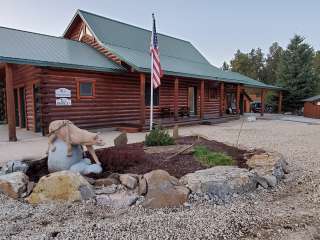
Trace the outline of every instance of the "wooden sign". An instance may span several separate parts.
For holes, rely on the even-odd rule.
[[[60,98],[56,99],[56,106],[71,106],[72,104],[72,103],[71,99],[67,98]]]
[[[70,98],[71,96],[71,90],[64,88],[60,88],[55,90],[55,94],[56,98]]]

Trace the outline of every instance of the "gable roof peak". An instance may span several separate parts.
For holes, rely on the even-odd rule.
[[[77,9],[76,15],[79,14],[79,15],[83,15],[83,13],[91,15],[97,17],[114,22],[121,24],[138,29],[145,31],[149,33],[151,33],[151,30],[131,24],[129,24],[125,22],[118,20],[106,17],[105,16],[90,12],[81,9]],[[180,38],[179,38],[169,35],[157,32],[159,33],[156,34],[160,35],[174,39],[181,41],[187,42],[187,43],[191,44],[191,42],[187,40]]]

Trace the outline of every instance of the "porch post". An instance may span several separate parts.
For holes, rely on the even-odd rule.
[[[145,83],[146,77],[144,73],[140,73],[140,124],[142,127],[142,129],[145,125]]]
[[[241,87],[238,83],[236,90],[236,113],[239,114],[240,114],[240,97]]]
[[[175,78],[174,83],[174,119],[177,120],[178,118],[178,109],[179,93],[179,79],[177,78]]]
[[[6,89],[6,93],[7,113],[8,129],[9,137],[9,141],[17,141],[16,132],[16,123],[15,106],[14,95],[13,76],[13,72],[12,65],[10,64],[5,64],[5,73]]]
[[[220,85],[220,116],[223,116],[224,112],[224,82],[221,82]]]
[[[200,119],[202,120],[204,117],[204,97],[205,93],[204,95],[205,89],[205,81],[203,80],[201,80],[200,91]]]
[[[279,95],[278,108],[278,113],[280,114],[282,111],[282,99],[283,95],[282,97],[282,91],[279,91]]]
[[[265,91],[263,88],[261,91],[261,116],[263,116],[265,111]]]

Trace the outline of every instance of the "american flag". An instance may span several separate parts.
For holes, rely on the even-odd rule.
[[[163,76],[163,71],[161,67],[159,53],[158,43],[158,39],[156,29],[156,24],[154,14],[152,14],[153,20],[153,27],[151,39],[151,44],[150,48],[151,60],[152,61],[151,66],[151,79],[154,88],[158,88],[160,86],[161,82],[160,78]]]

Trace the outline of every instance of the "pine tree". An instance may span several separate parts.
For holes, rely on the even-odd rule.
[[[222,67],[223,72],[224,71],[228,71],[230,67],[228,63],[224,61]]]
[[[319,95],[320,93],[320,51],[317,51],[315,54],[313,62],[314,71],[316,75],[316,94]]]
[[[274,42],[269,49],[269,53],[267,55],[265,69],[265,76],[264,82],[268,84],[276,84],[277,80],[277,76],[276,75],[278,66],[280,62],[281,57],[283,53],[283,50],[281,46],[276,42]]]
[[[313,63],[314,51],[312,47],[308,44],[304,42],[304,38],[300,36],[295,35],[291,41],[287,48],[283,53],[277,71],[277,78],[280,86],[284,87],[286,90],[283,100],[283,102],[285,109],[291,111],[299,109],[303,105],[302,100],[313,95],[315,90],[316,84],[316,78],[313,69]]]

